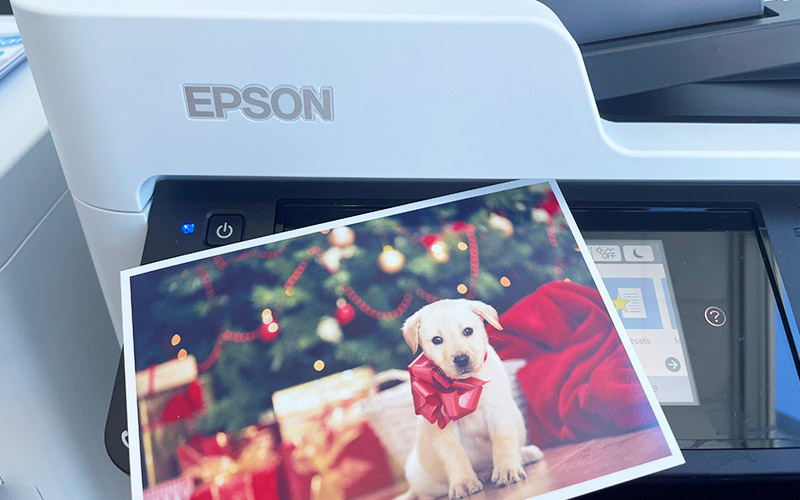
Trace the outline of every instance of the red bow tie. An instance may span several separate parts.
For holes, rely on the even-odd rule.
[[[487,382],[474,377],[463,379],[452,379],[445,375],[442,370],[421,353],[408,367],[415,409],[415,413],[422,416],[432,423],[437,423],[442,430],[450,421],[457,420],[473,412],[477,407],[482,391],[482,386]]]

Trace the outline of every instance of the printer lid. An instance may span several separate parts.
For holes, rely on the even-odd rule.
[[[796,179],[800,129],[772,124],[759,128],[734,126],[612,123],[600,119],[580,49],[550,8],[529,0],[352,1],[283,3],[277,1],[145,0],[138,2],[98,0],[14,0],[15,10],[42,101],[72,194],[83,203],[102,210],[141,213],[158,178],[226,175],[239,177],[462,178],[660,179],[779,180]],[[212,84],[243,88],[254,83],[270,90],[282,85],[333,88],[335,120],[312,120],[250,119],[238,110],[207,120],[189,118],[184,86]]]

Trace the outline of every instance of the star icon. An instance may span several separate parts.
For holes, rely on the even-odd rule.
[[[623,311],[627,312],[627,305],[629,301],[624,299],[618,294],[616,298],[613,302],[617,311]]]

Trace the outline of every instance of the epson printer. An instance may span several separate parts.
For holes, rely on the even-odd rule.
[[[675,497],[708,485],[735,484],[727,492],[769,494],[788,481],[800,481],[800,361],[798,357],[800,292],[800,0],[713,2],[653,13],[661,2],[547,0],[546,5],[532,0],[350,0],[287,2],[268,0],[119,0],[14,0],[14,8],[51,131],[117,333],[121,339],[119,270],[236,241],[515,178],[557,178],[587,241],[611,246],[628,240],[660,242],[654,253],[671,274],[685,345],[683,364],[693,365],[680,385],[661,387],[660,397],[687,464],[595,495],[606,498],[627,494]],[[109,454],[125,470],[129,454],[118,438],[125,428],[124,389],[119,372],[106,430]]]

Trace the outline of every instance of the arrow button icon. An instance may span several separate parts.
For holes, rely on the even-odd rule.
[[[672,372],[678,372],[681,368],[681,364],[679,360],[677,358],[673,357],[668,357],[665,362],[665,364],[668,370]]]

